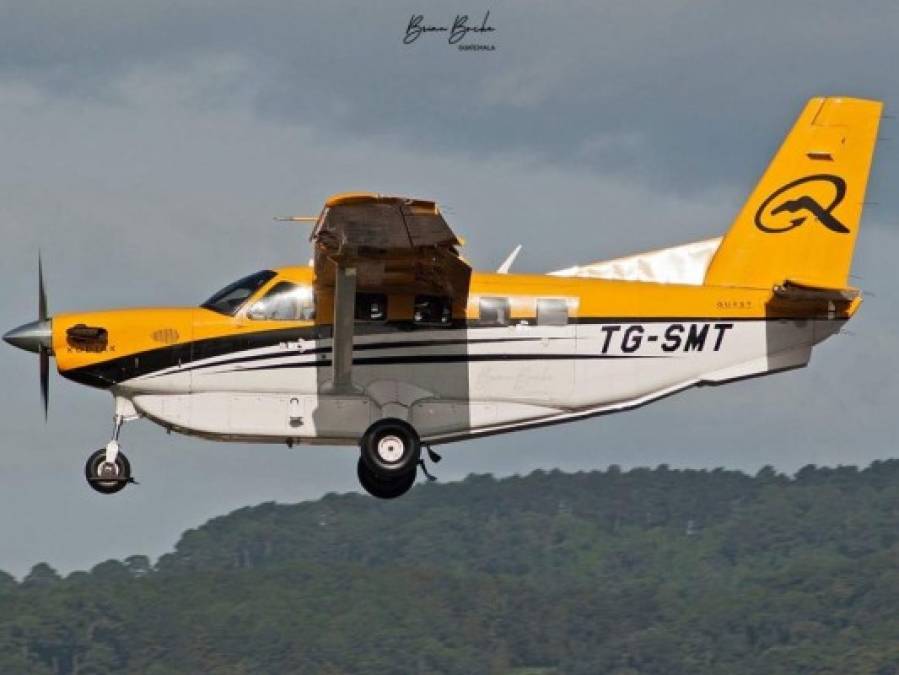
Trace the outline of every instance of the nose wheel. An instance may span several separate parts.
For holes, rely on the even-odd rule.
[[[127,457],[121,452],[117,452],[112,462],[107,462],[107,448],[101,448],[92,454],[88,459],[85,466],[85,478],[92,489],[103,494],[113,494],[125,488],[128,483],[134,482],[131,476],[131,468]]]
[[[90,487],[103,494],[111,494],[121,491],[127,484],[136,482],[132,479],[130,463],[125,455],[119,449],[118,437],[124,420],[124,416],[116,415],[114,422],[113,437],[106,447],[96,451],[88,459],[85,465],[85,477]]]

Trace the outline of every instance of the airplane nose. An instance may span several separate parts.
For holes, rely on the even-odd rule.
[[[3,335],[3,340],[9,344],[24,350],[38,353],[42,346],[49,350],[51,346],[52,329],[51,328],[51,320],[39,320],[28,323],[9,331]]]

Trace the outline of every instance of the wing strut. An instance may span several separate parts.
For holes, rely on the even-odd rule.
[[[343,267],[338,264],[335,276],[333,331],[332,350],[333,387],[335,391],[346,392],[353,390],[352,375],[355,305],[357,271],[355,267]]]

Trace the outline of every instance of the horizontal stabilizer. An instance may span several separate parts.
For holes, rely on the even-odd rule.
[[[860,296],[860,290],[855,288],[831,288],[804,284],[793,280],[786,280],[785,283],[774,286],[774,293],[779,297],[790,300],[819,300],[837,302],[851,302]]]

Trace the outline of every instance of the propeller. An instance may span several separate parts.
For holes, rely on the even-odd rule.
[[[48,415],[49,389],[49,360],[52,353],[52,320],[48,315],[46,294],[43,276],[42,259],[39,252],[38,261],[38,319],[13,329],[3,334],[3,340],[13,346],[23,350],[39,354],[40,384],[45,421]]]
[[[40,344],[38,349],[40,374],[40,383],[41,395],[45,419],[46,422],[48,416],[49,394],[49,369],[50,347],[44,344]],[[42,269],[42,260],[39,252],[38,265],[39,286],[38,309],[38,320],[43,323],[48,322],[47,302]]]

